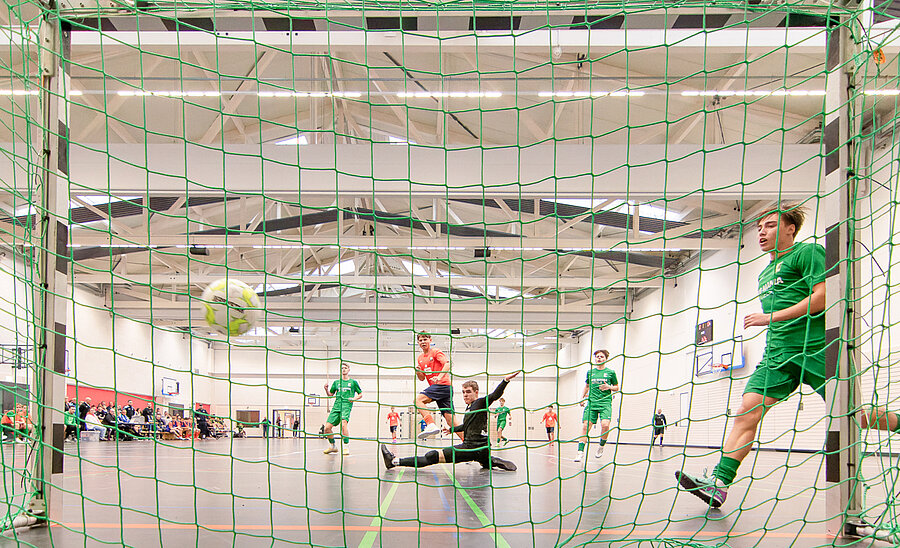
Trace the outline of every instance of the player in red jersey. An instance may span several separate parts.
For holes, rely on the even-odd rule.
[[[428,382],[429,386],[417,395],[416,404],[418,410],[426,424],[424,430],[417,435],[422,440],[436,435],[442,431],[434,422],[433,418],[426,405],[432,402],[437,402],[439,410],[443,415],[449,426],[453,427],[457,425],[453,417],[452,390],[450,372],[450,362],[446,355],[440,350],[431,346],[432,342],[431,334],[421,331],[417,336],[417,342],[422,352],[417,358],[416,373],[418,380],[424,380]],[[458,435],[462,441],[463,432],[459,430]]]
[[[555,428],[558,421],[558,417],[551,404],[542,419],[541,422],[545,424],[548,437],[549,445],[553,445],[555,434]]]
[[[399,414],[395,410],[393,406],[392,406],[387,416],[387,421],[389,425],[392,438],[394,444],[397,440],[397,430],[400,423],[400,418]]]

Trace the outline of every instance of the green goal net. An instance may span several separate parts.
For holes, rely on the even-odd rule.
[[[0,410],[1,513],[7,535],[27,545],[253,545],[376,546],[441,544],[675,546],[834,545],[844,533],[872,542],[899,542],[896,416],[898,409],[893,245],[897,215],[898,23],[891,3],[761,2],[186,2],[104,0],[87,2],[7,2],[0,13]],[[760,364],[774,361],[773,314],[762,314],[761,281],[773,265],[760,228],[763,213],[800,208],[807,214],[794,239],[824,262],[820,308],[811,301],[794,317],[821,316],[823,349],[807,353],[809,341],[784,339],[804,360],[821,360],[828,383],[788,387],[749,436],[725,504],[714,510],[677,485],[686,471],[707,469],[720,480],[732,433],[746,423],[744,392],[756,393]],[[463,382],[476,381],[483,397],[517,371],[487,420],[488,457],[516,463],[515,472],[442,462],[455,434],[420,440],[422,430],[446,424],[434,403],[416,398],[432,382],[419,369],[421,333],[448,358],[457,421],[464,420]],[[340,381],[344,364],[362,392],[345,432],[340,428],[351,412]],[[616,388],[596,398],[591,383],[598,349],[609,351],[603,385]],[[416,455],[429,467],[386,467],[381,442],[402,462]]]

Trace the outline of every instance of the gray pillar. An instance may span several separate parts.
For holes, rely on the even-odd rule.
[[[66,327],[69,262],[68,231],[68,136],[66,95],[68,80],[63,61],[68,55],[69,33],[61,33],[58,20],[46,14],[41,27],[41,72],[42,144],[41,163],[37,168],[40,201],[37,213],[39,217],[38,278],[35,288],[36,365],[33,390],[35,401],[32,411],[39,441],[33,476],[34,488],[37,493],[31,508],[34,513],[45,512],[56,519],[60,517],[61,501],[53,492],[62,485],[64,432],[63,409],[65,397]]]
[[[853,286],[858,277],[854,274],[857,267],[851,259],[855,256],[851,230],[853,222],[851,212],[855,181],[850,175],[851,142],[850,137],[849,48],[852,43],[848,27],[843,24],[828,30],[826,58],[826,81],[823,179],[821,183],[819,210],[827,227],[826,242],[826,338],[828,345],[826,353],[826,371],[835,378],[826,387],[826,410],[831,416],[825,443],[826,499],[826,514],[828,533],[840,536],[848,531],[847,524],[860,514],[861,500],[856,481],[859,456],[859,432],[849,413],[855,406],[854,350],[853,342],[858,330],[852,317]]]

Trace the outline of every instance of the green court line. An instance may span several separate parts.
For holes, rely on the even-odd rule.
[[[400,481],[406,469],[401,469],[396,479],[396,481],[389,491],[379,508],[379,514],[371,522],[370,527],[375,527],[380,526],[382,522],[382,518],[386,513],[400,484]],[[359,545],[359,548],[371,548],[378,534],[378,531],[368,531],[365,535]]]
[[[460,485],[449,466],[443,465],[445,471],[453,482],[456,489],[462,496],[472,511],[480,521],[483,527],[492,526],[496,527],[480,507],[474,501],[470,496],[465,488]],[[503,548],[511,548],[509,544],[501,534],[494,531],[488,532],[494,540],[496,546]]]

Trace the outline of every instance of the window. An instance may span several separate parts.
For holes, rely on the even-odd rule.
[[[236,410],[236,420],[247,425],[252,425],[254,426],[260,422],[260,412],[257,410]]]

